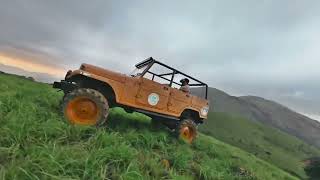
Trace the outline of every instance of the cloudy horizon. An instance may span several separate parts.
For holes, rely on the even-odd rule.
[[[201,1],[201,3],[193,1],[112,1],[95,0],[89,2],[67,1],[54,1],[50,2],[37,0],[21,1],[15,0],[7,1],[3,0],[0,9],[0,64],[38,73],[46,73],[55,78],[62,77],[65,70],[78,68],[81,63],[86,62],[124,73],[130,72],[136,62],[151,56],[202,80],[207,82],[211,86],[225,91],[233,95],[255,95],[274,100],[310,117],[320,120],[320,97],[318,93],[320,89],[320,54],[318,50],[320,43],[320,20],[319,1],[256,1],[252,0],[242,1]]]

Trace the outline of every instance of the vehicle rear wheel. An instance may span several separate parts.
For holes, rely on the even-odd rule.
[[[76,89],[65,96],[62,107],[65,118],[72,124],[87,125],[94,125],[98,126],[104,124],[107,118],[109,111],[109,107],[107,99],[99,92],[95,90],[91,89],[79,88],[81,89]]]
[[[196,137],[197,135],[197,127],[194,121],[190,119],[185,119],[180,121],[176,128],[176,133],[178,137],[179,138],[184,141],[191,144]]]

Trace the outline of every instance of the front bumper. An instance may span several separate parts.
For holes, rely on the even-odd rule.
[[[60,82],[54,82],[53,87],[54,88],[59,89],[63,91],[65,92],[63,93],[68,93],[79,87],[76,83],[63,80]]]

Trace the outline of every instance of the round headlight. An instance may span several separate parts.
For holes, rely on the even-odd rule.
[[[203,116],[207,116],[209,111],[209,107],[207,105],[205,108],[204,106],[201,110],[201,115]]]

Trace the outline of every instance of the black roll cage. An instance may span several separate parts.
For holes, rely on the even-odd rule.
[[[194,87],[198,86],[199,87],[205,87],[205,99],[207,99],[208,93],[208,85],[205,83],[201,82],[201,81],[183,73],[180,71],[169,66],[158,61],[151,57],[150,57],[145,60],[135,65],[135,67],[139,69],[146,66],[148,67],[141,73],[141,77],[143,77],[146,73],[150,73],[152,75],[152,79],[153,81],[155,76],[165,80],[170,81],[169,87],[170,86],[171,88],[173,83],[174,84],[181,86],[182,84],[174,81],[174,77],[176,74],[180,74],[198,83],[190,84],[189,85],[189,86]],[[150,69],[154,64],[158,64],[169,69],[173,71],[172,73],[157,74],[153,72],[149,71]],[[167,75],[171,75],[171,79],[169,79],[163,76],[169,76]]]

